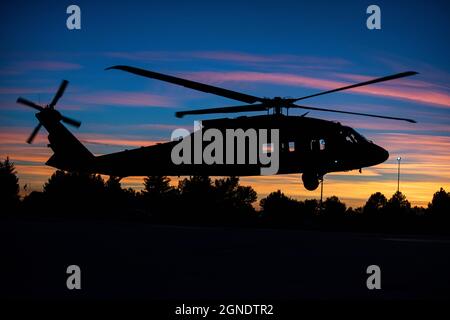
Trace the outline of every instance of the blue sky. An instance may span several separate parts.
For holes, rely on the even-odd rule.
[[[309,115],[339,121],[351,125],[390,151],[391,157],[384,165],[366,170],[364,174],[330,175],[327,191],[358,205],[372,192],[382,191],[389,195],[395,191],[395,157],[400,153],[405,160],[404,191],[413,202],[423,205],[440,186],[449,188],[450,112],[450,73],[449,54],[450,24],[448,17],[449,1],[220,1],[38,1],[13,1],[1,5],[0,54],[0,157],[10,155],[18,166],[22,181],[37,189],[53,170],[42,165],[51,153],[45,147],[44,129],[32,147],[23,142],[36,123],[32,110],[15,104],[18,95],[43,103],[48,102],[62,79],[70,80],[69,88],[57,107],[64,113],[82,121],[82,127],[74,133],[86,142],[93,152],[101,153],[119,150],[124,147],[168,139],[174,126],[191,126],[193,119],[176,119],[173,115],[175,111],[190,107],[214,107],[240,104],[234,101],[173,86],[115,71],[104,71],[105,67],[117,64],[126,64],[181,76],[260,96],[300,96],[362,79],[410,70],[419,71],[417,76],[372,87],[364,91],[331,94],[304,101],[306,105],[376,113],[413,118],[420,122],[416,125],[315,112]],[[286,178],[244,178],[262,194],[279,188],[298,198],[318,196],[303,190],[298,175]],[[82,30],[70,31],[66,28],[66,7],[76,3],[81,9]],[[366,29],[366,7],[375,3],[381,8],[382,30]],[[139,179],[126,182],[136,187],[140,185]]]

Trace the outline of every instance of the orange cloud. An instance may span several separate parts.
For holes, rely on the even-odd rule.
[[[383,193],[388,199],[396,191],[397,185],[397,181],[396,176],[390,180],[379,181],[375,179],[371,180],[363,179],[358,179],[358,174],[355,172],[349,174],[355,177],[351,179],[342,180],[341,177],[350,173],[335,173],[326,175],[324,186],[324,199],[333,195],[337,196],[349,206],[355,207],[362,206],[366,201],[370,195],[378,191]],[[309,199],[320,199],[320,188],[314,191],[308,191],[303,188],[300,174],[266,177],[241,177],[241,183],[250,185],[257,191],[259,199],[263,198],[268,194],[279,189],[287,195],[300,200]],[[433,194],[442,187],[449,191],[450,186],[448,181],[410,181],[400,184],[401,191],[405,194],[412,205],[422,206],[426,206],[431,199]]]
[[[21,144],[26,145],[25,142],[31,133],[33,129],[25,127],[1,127],[0,134],[0,146],[15,144]],[[35,139],[34,143],[39,144],[48,143],[48,140],[46,139],[46,135],[38,134]]]
[[[386,163],[370,168],[364,168],[361,175],[356,171],[327,174],[325,181],[324,196],[337,195],[350,206],[361,206],[373,192],[380,191],[389,197],[396,191],[397,171],[396,155],[402,155],[401,170],[401,191],[405,193],[410,201],[415,205],[425,206],[431,199],[433,193],[442,187],[450,191],[450,137],[405,133],[379,133],[374,135],[375,142],[389,150],[391,157]],[[27,184],[33,190],[39,190],[55,169],[43,165],[53,152],[45,146],[47,142],[44,133],[37,137],[34,145],[28,145],[24,142],[29,133],[30,128],[3,128],[0,132],[0,158],[8,156],[16,163],[21,185]],[[280,189],[288,195],[300,199],[320,197],[320,190],[309,192],[303,188],[300,173],[290,175],[254,177],[241,177],[242,184],[253,186],[261,198],[273,191]],[[154,144],[161,141],[150,141],[133,137],[117,138],[116,136],[84,133],[76,136],[101,144],[137,147]],[[122,185],[140,190],[143,186],[143,177],[130,177],[122,180]],[[173,185],[177,185],[178,178],[173,178]]]

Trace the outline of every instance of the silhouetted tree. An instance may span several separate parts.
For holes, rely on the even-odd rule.
[[[347,210],[346,214],[357,215],[361,215],[363,212],[363,207],[359,207],[355,208],[349,207]]]
[[[156,217],[169,217],[163,222],[198,222],[241,223],[255,212],[253,205],[258,196],[251,186],[240,186],[238,177],[227,177],[212,181],[208,176],[193,176],[179,181],[177,189],[170,185],[170,179],[165,176],[149,176],[144,181],[144,190],[138,193],[132,189],[123,189],[118,177],[110,177],[105,183],[100,175],[81,173],[73,173],[57,170],[44,185],[43,192],[34,191],[24,198],[20,207],[19,186],[16,170],[8,158],[4,162],[0,161],[0,197],[2,209],[17,206],[21,212],[36,215],[50,211],[63,215],[66,211],[79,216],[86,213],[89,217],[103,217],[120,212],[123,217],[141,217],[141,212],[147,220],[145,208],[158,209],[161,215]],[[319,204],[317,199],[298,201],[283,194],[280,190],[271,193],[260,201],[261,213],[261,220],[269,225],[290,226],[299,226],[308,217],[313,226],[338,226],[345,221],[350,228],[397,231],[411,230],[416,231],[423,230],[448,231],[450,219],[450,194],[441,188],[434,195],[427,209],[420,207],[411,208],[411,204],[401,192],[397,192],[388,200],[379,192],[372,194],[362,208],[350,209],[334,195],[323,202],[323,210],[319,210]],[[366,219],[371,216],[381,219]]]
[[[410,213],[411,205],[409,201],[407,200],[405,195],[399,191],[397,191],[387,202],[385,207],[386,213],[386,214],[390,216],[387,218],[403,218]]]
[[[319,210],[319,201],[315,199],[305,199],[305,200],[301,202],[302,210],[306,216],[313,216],[317,214]]]
[[[415,206],[412,209],[411,207],[411,211],[413,215],[413,216],[418,217],[424,217],[427,213],[427,209],[423,207]]]
[[[378,192],[376,192],[369,197],[366,203],[363,208],[363,213],[368,215],[373,216],[379,215],[386,205],[387,203],[387,199],[382,193]]]
[[[45,205],[47,200],[43,192],[37,191],[32,191],[32,192],[24,197],[22,204],[22,210],[24,214],[34,216],[40,214],[45,207],[49,207]]]
[[[450,222],[450,193],[446,192],[442,187],[434,194],[432,200],[428,205],[428,210],[432,217],[440,221],[445,221]]]
[[[323,203],[324,211],[325,214],[329,214],[335,216],[343,216],[345,215],[346,207],[345,203],[341,202],[339,198],[336,196],[331,196],[326,199]]]
[[[215,206],[215,198],[214,189],[210,177],[206,176],[191,176],[179,181],[178,188],[180,195],[180,200],[179,204],[180,208],[180,214],[183,220],[192,221],[210,221],[214,219],[214,210],[218,210]]]
[[[0,201],[2,208],[6,210],[4,212],[15,209],[19,203],[20,199],[19,194],[19,186],[17,174],[14,164],[7,157],[4,161],[0,161]]]
[[[339,198],[335,196],[331,196],[326,199],[323,203],[323,209],[319,212],[322,214],[318,217],[329,226],[338,225],[342,223],[345,217],[346,207],[345,203],[341,202]]]
[[[105,206],[108,210],[116,215],[122,215],[128,212],[133,212],[140,209],[140,202],[135,191],[131,188],[127,189],[123,189],[120,182],[120,178],[111,175],[104,185],[104,196]]]
[[[191,176],[179,181],[178,188],[183,195],[194,194],[203,197],[209,193],[213,191],[212,181],[211,181],[210,177],[206,176]]]
[[[121,186],[120,179],[119,177],[112,176],[111,175],[107,181],[106,181],[104,185],[106,192],[108,192],[112,198],[113,197],[122,194],[123,190]]]
[[[177,202],[178,190],[170,185],[170,179],[166,176],[149,176],[144,179],[144,189],[142,192],[143,198],[146,205],[148,211],[154,215],[158,215],[163,218],[174,218],[178,209],[177,206]]]
[[[143,193],[148,196],[153,197],[159,197],[167,194],[172,192],[176,189],[170,185],[170,180],[171,179],[166,176],[149,176],[144,179],[144,188]]]
[[[91,215],[102,215],[106,212],[102,208],[105,204],[105,184],[100,175],[89,174],[85,173],[74,173],[57,170],[44,185],[43,190],[48,200],[48,204],[54,209],[57,208],[59,212],[71,211],[80,215],[84,213]]]
[[[43,189],[45,193],[50,194],[68,194],[72,192],[77,195],[79,194],[98,193],[104,191],[105,184],[103,180],[100,175],[87,174],[83,173],[73,172],[66,172],[61,170],[57,170],[49,179],[44,185]]]
[[[300,202],[287,196],[279,190],[275,191],[277,192],[272,192],[266,197],[260,200],[260,205],[262,212],[262,217],[265,222],[271,224],[279,225],[298,224],[302,222],[303,215],[302,215]]]
[[[245,214],[252,213],[255,211],[252,205],[257,199],[257,195],[253,188],[248,186],[239,186],[239,178],[235,177],[226,177],[228,178],[218,179],[214,181],[214,187],[215,199],[217,208],[227,217],[234,215],[237,218],[244,217]]]

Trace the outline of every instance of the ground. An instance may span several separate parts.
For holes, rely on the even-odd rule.
[[[255,301],[277,299],[436,299],[450,299],[450,237],[384,235],[293,230],[276,230],[268,229],[167,226],[133,222],[49,221],[1,221],[0,228],[3,246],[2,273],[3,283],[0,287],[0,297],[42,299],[62,298],[167,299],[187,300],[200,299],[246,299]],[[82,290],[70,292],[66,287],[66,268],[73,264],[80,266]],[[381,268],[381,290],[368,290],[366,286],[366,267],[376,264]]]

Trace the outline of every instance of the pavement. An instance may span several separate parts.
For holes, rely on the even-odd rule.
[[[274,300],[365,300],[450,299],[450,238],[433,236],[393,235],[270,229],[168,226],[134,222],[50,221],[1,221],[0,230],[3,246],[0,297],[11,299],[88,299],[193,300],[197,299],[270,301]],[[68,290],[66,286],[68,265],[78,265],[81,270],[81,290]],[[381,273],[381,290],[367,290],[366,281],[369,276],[366,271],[369,265],[379,265]]]

